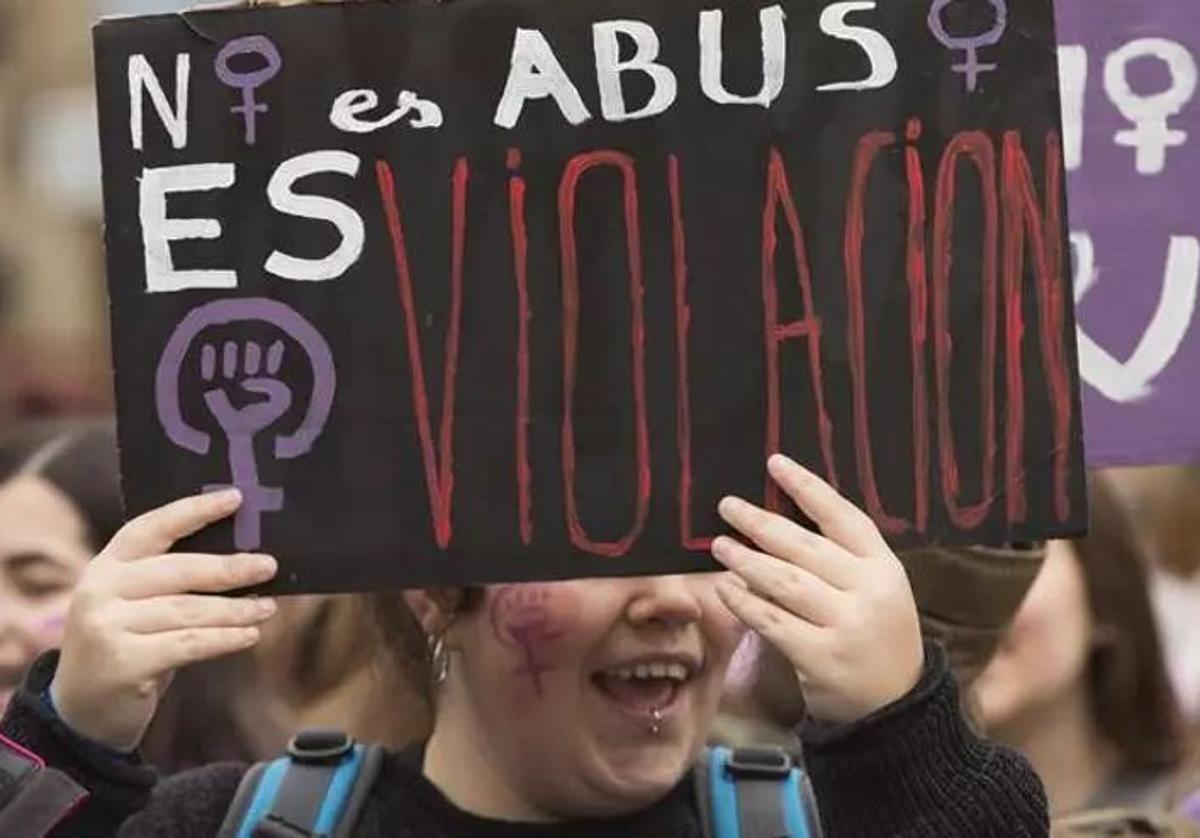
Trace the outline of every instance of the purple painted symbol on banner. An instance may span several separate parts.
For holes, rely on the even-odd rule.
[[[952,67],[953,71],[965,75],[966,87],[969,92],[974,92],[977,87],[979,75],[985,72],[995,71],[999,66],[994,63],[983,63],[979,61],[978,51],[981,47],[994,46],[1003,38],[1007,27],[1007,7],[1006,0],[988,0],[995,13],[995,22],[991,29],[972,36],[954,37],[947,31],[943,21],[945,10],[956,0],[934,0],[928,16],[928,26],[935,38],[948,49],[965,51],[965,61]]]
[[[279,511],[284,507],[284,490],[260,485],[253,439],[283,418],[293,403],[294,391],[281,377],[287,343],[279,338],[265,349],[255,342],[227,340],[219,347],[213,342],[201,343],[198,376],[205,383],[204,402],[226,435],[232,486],[242,491],[244,501],[235,518],[235,544],[238,550],[252,550],[261,547],[261,514]],[[183,417],[179,394],[186,356],[206,328],[241,322],[273,324],[302,348],[312,372],[312,390],[304,416],[294,433],[276,436],[273,449],[274,459],[293,459],[309,452],[327,423],[336,387],[336,375],[330,347],[320,333],[296,311],[277,301],[259,298],[220,300],[193,309],[177,327],[164,350],[156,372],[155,395],[159,420],[169,439],[179,447],[206,456],[211,448],[211,436],[188,423]],[[240,407],[235,407],[230,392],[256,398]],[[206,485],[205,492],[226,487]]]
[[[282,57],[276,45],[266,36],[254,35],[235,39],[226,44],[217,55],[215,62],[215,70],[218,77],[225,85],[240,90],[242,94],[242,103],[231,108],[232,113],[241,114],[245,123],[245,142],[249,145],[255,145],[257,134],[257,114],[268,112],[269,106],[256,100],[255,91],[278,74],[282,66]],[[230,63],[233,58],[241,55],[258,55],[266,62],[261,68],[247,72],[239,72],[231,68]]]
[[[1196,197],[1200,192],[1200,21],[1195,0],[1056,0],[1057,31],[1063,60],[1064,124],[1069,141],[1068,181],[1085,445],[1089,467],[1197,462],[1200,451],[1200,259],[1200,228]]]

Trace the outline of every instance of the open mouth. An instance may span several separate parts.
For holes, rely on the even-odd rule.
[[[623,708],[643,718],[657,711],[663,715],[675,705],[685,685],[695,677],[697,667],[681,661],[648,661],[603,670],[592,676],[593,682],[605,696]]]

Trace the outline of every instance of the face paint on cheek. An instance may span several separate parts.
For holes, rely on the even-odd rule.
[[[752,631],[747,631],[743,636],[732,657],[726,673],[725,683],[727,688],[734,691],[743,691],[749,689],[753,681],[762,647],[762,641],[758,634]]]
[[[542,698],[544,691],[543,676],[553,670],[552,645],[564,632],[563,621],[555,614],[562,612],[562,606],[551,585],[533,583],[501,586],[494,595],[491,610],[491,620],[494,633],[500,643],[516,652],[520,661],[515,673],[519,677],[528,679],[536,696]]]
[[[66,611],[53,614],[40,620],[34,627],[36,636],[41,641],[49,645],[54,645],[61,640],[66,625]]]

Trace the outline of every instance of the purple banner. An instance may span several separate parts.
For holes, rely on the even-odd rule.
[[[1066,153],[1087,456],[1091,466],[1200,460],[1200,326],[1196,325],[1197,291],[1200,280],[1200,91],[1197,87],[1197,63],[1200,58],[1200,9],[1195,0],[1057,0]]]

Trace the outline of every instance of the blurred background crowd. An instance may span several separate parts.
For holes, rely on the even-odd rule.
[[[1147,813],[1163,833],[1183,828],[1164,814],[1179,811],[1196,787],[1194,744],[1200,731],[1200,466],[1160,466],[1106,471],[1093,482],[1094,529],[1090,537],[1041,550],[907,557],[927,626],[950,642],[965,679],[975,681],[966,698],[981,726],[1026,751],[1047,782],[1053,808],[1060,814],[1084,809]],[[0,679],[0,691],[11,690],[31,656],[55,641],[74,579],[119,519],[103,267],[100,176],[90,64],[90,23],[99,15],[183,7],[172,0],[0,0]],[[168,771],[221,757],[259,758],[277,752],[293,727],[320,722],[349,727],[360,736],[397,745],[422,734],[428,709],[394,664],[374,657],[373,626],[354,597],[292,599],[268,642],[252,655],[183,673],[147,744],[149,755]],[[793,674],[749,646],[733,675],[723,735],[731,739],[780,737],[803,716]],[[948,596],[930,578],[960,580]],[[984,597],[973,586],[1007,594]]]
[[[0,420],[8,422],[24,416],[103,411],[111,401],[111,383],[106,360],[106,318],[102,260],[99,156],[95,130],[95,104],[91,84],[90,22],[97,13],[117,11],[125,4],[75,0],[48,2],[0,1]]]

